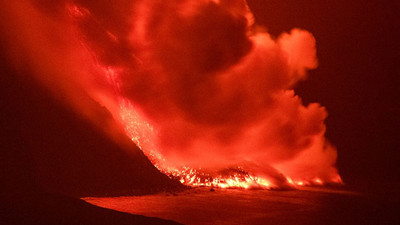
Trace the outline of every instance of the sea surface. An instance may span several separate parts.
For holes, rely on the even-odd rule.
[[[248,225],[275,224],[350,224],[397,224],[397,220],[394,205],[369,195],[340,189],[316,188],[303,188],[299,190],[286,190],[282,191],[270,190],[219,189],[197,188],[178,193],[163,193],[155,195],[124,197],[100,198],[83,198],[86,202],[102,207],[124,212],[172,220],[189,225],[213,225],[217,224],[226,225],[244,224]]]

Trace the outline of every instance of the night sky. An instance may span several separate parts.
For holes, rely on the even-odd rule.
[[[303,28],[311,32],[317,40],[317,52],[319,60],[319,67],[315,70],[310,72],[308,79],[300,84],[296,89],[297,93],[303,98],[304,103],[318,102],[327,107],[329,116],[326,121],[327,127],[327,137],[338,149],[338,169],[345,182],[349,184],[360,183],[366,183],[379,187],[378,181],[391,184],[399,184],[399,163],[400,158],[399,149],[400,144],[399,126],[400,104],[398,90],[400,86],[399,79],[399,13],[399,3],[394,1],[311,1],[264,1],[250,0],[249,5],[255,15],[257,22],[266,26],[269,32],[276,35],[293,27]]]

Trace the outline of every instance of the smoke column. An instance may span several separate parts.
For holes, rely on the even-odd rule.
[[[293,89],[297,83],[307,78],[307,71],[317,67],[315,39],[308,31],[294,29],[277,37],[271,37],[264,28],[257,26],[245,0],[178,0],[164,1],[158,0],[116,1],[111,4],[105,0],[93,2],[84,0],[62,1],[31,0],[20,3],[2,3],[1,13],[4,18],[0,25],[5,34],[2,40],[10,65],[32,71],[35,77],[55,93],[58,97],[117,140],[122,130],[136,143],[161,170],[167,171],[184,167],[197,168],[213,171],[236,167],[242,168],[260,177],[265,177],[277,183],[283,180],[330,182],[341,182],[335,166],[337,154],[335,149],[325,138],[325,120],[328,111],[317,103],[304,106],[300,97],[295,94]],[[101,105],[104,111],[99,112],[93,105]]]

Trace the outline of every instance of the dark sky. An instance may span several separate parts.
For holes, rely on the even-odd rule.
[[[296,90],[305,103],[318,102],[327,107],[329,115],[326,121],[327,127],[327,137],[338,149],[338,169],[346,183],[374,183],[378,181],[384,181],[392,184],[399,183],[399,144],[400,136],[398,131],[400,110],[398,88],[400,87],[398,66],[399,62],[399,3],[394,1],[390,3],[366,1],[321,1],[309,0],[303,1],[249,0],[249,5],[256,18],[257,23],[264,25],[272,34],[277,35],[294,27],[306,29],[314,35],[317,41],[317,49],[319,60],[319,68],[311,72],[309,78],[298,86]]]

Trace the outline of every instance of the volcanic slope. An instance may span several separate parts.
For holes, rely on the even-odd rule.
[[[127,137],[123,144],[117,144],[101,131],[56,99],[46,90],[36,83],[30,75],[29,67],[19,69],[11,68],[5,57],[0,56],[1,60],[0,81],[0,139],[1,148],[0,155],[0,197],[2,214],[0,220],[12,224],[172,224],[176,223],[163,220],[125,214],[92,206],[73,197],[94,196],[112,196],[128,194],[132,195],[147,194],[162,191],[171,191],[183,188],[179,183],[173,181],[158,171],[135,145],[127,146],[130,141]],[[98,105],[100,113],[103,110]]]

